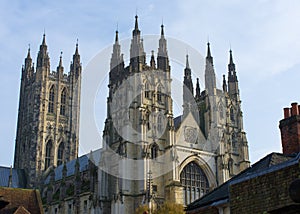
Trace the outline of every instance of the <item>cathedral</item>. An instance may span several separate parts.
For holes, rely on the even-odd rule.
[[[136,208],[142,204],[147,204],[154,209],[166,200],[186,205],[197,199],[243,170],[249,167],[248,145],[245,133],[243,129],[243,121],[237,75],[231,49],[230,51],[227,82],[224,74],[223,89],[216,88],[216,79],[210,47],[208,42],[205,71],[205,91],[200,91],[199,78],[197,81],[194,95],[194,86],[192,78],[192,69],[189,65],[189,59],[186,55],[186,66],[184,70],[183,91],[183,114],[174,118],[171,88],[171,68],[168,56],[167,41],[164,34],[164,28],[162,24],[156,60],[153,51],[149,64],[147,64],[140,30],[138,26],[138,19],[136,15],[130,49],[130,60],[129,65],[125,66],[117,31],[110,64],[109,83],[109,94],[107,100],[107,117],[103,134],[103,144],[101,161],[100,182],[100,197],[103,201],[104,213],[133,213]]]
[[[41,189],[45,213],[134,213],[138,207],[145,205],[154,210],[166,201],[187,205],[209,192],[250,166],[248,151],[248,144],[243,127],[243,119],[237,74],[231,49],[229,53],[228,75],[223,75],[223,88],[217,88],[213,59],[209,42],[207,47],[204,76],[196,77],[196,84],[193,83],[192,68],[187,54],[182,83],[183,96],[182,115],[174,116],[172,93],[172,74],[164,25],[161,25],[157,54],[153,50],[150,59],[147,59],[138,23],[138,16],[136,16],[130,47],[130,61],[125,65],[117,30],[110,63],[107,103],[107,114],[103,131],[102,148],[78,158],[80,101],[82,67],[77,43],[69,73],[65,75],[61,56],[56,72],[50,72],[50,61],[44,36],[38,53],[36,68],[32,62],[29,49],[22,71],[14,167],[25,171],[28,187]],[[199,79],[204,79],[205,89],[201,91]]]

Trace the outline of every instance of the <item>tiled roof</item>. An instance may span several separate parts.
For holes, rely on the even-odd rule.
[[[11,187],[16,188],[25,188],[26,186],[26,180],[25,171],[22,169],[16,169],[12,168],[12,182]],[[8,167],[0,166],[0,186],[4,187],[8,187],[10,172],[10,168]]]
[[[87,153],[89,154],[82,155],[82,156],[78,158],[80,167],[79,166],[80,172],[82,172],[88,169],[89,161],[91,154],[91,153]],[[75,159],[66,163],[67,171],[67,177],[71,176],[75,174],[75,169],[76,159]],[[62,173],[64,164],[62,164],[55,168],[54,173],[55,171],[55,181],[63,179],[62,178]],[[92,152],[92,160],[95,164],[96,165],[98,165],[100,158],[101,153],[101,149],[99,149]],[[46,178],[44,182],[44,184],[48,184],[50,180],[50,173]]]
[[[38,190],[14,188],[0,187],[0,191],[1,201],[5,201],[10,203],[0,210],[0,214],[15,214],[13,213],[21,214],[25,214],[29,213],[34,214],[38,214],[43,213],[42,204],[39,191]]]
[[[287,156],[280,153],[271,153],[260,160],[254,164],[250,167],[240,173],[221,185],[201,198],[188,205],[187,210],[192,210],[197,208],[197,209],[208,206],[213,205],[218,202],[222,200],[222,203],[226,203],[228,201],[229,197],[229,188],[230,184],[237,181],[242,179],[246,179],[249,175],[254,176],[259,175],[257,174],[273,168],[282,164],[287,164],[292,161],[300,157],[294,155],[290,156]]]

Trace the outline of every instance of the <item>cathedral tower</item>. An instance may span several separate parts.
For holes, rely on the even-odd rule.
[[[76,44],[76,48],[68,75],[64,73],[64,69],[61,54],[57,69],[58,70],[50,72],[50,60],[47,49],[45,33],[37,57],[37,63],[35,67],[30,54],[30,49],[28,49],[28,53],[25,59],[25,64],[22,68],[18,117],[16,138],[14,164],[15,168],[25,169],[27,175],[28,187],[38,187],[39,181],[42,177],[44,172],[52,166],[58,166],[64,162],[76,158],[78,154],[79,126],[80,95],[81,81],[81,72],[82,70],[78,48],[78,44]]]

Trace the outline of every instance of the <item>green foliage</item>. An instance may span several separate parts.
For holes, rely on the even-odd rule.
[[[152,213],[154,214],[185,214],[183,205],[170,202],[166,202],[161,206],[157,209],[157,210]]]
[[[144,214],[145,212],[149,212],[149,209],[147,205],[141,205],[143,206],[139,206],[135,211],[135,214]]]
[[[185,214],[183,205],[170,202],[165,202],[165,203],[152,212],[152,214]],[[144,214],[146,212],[150,213],[149,212],[149,210],[148,205],[142,205],[136,209],[135,214]]]

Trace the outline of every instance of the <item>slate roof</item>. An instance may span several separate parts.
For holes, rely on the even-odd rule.
[[[188,205],[186,209],[187,211],[197,209],[208,206],[214,206],[214,205],[227,203],[229,199],[229,188],[230,184],[238,182],[242,180],[247,179],[252,176],[257,176],[261,173],[265,172],[269,170],[275,169],[279,167],[283,167],[293,162],[298,159],[299,159],[300,155],[284,155],[280,153],[271,153],[254,164],[250,167],[240,173],[221,185],[201,198]]]
[[[82,155],[82,156],[78,158],[80,167],[79,166],[80,172],[87,170],[88,170],[89,164],[89,160],[91,155],[89,152],[88,154]],[[71,176],[75,174],[75,169],[76,159],[75,159],[66,163],[67,171],[67,177]],[[62,178],[62,173],[64,164],[63,164],[61,165],[60,165],[54,169],[55,175],[55,181],[61,180]],[[99,149],[92,152],[92,161],[96,164],[94,165],[98,165],[100,158],[101,153],[101,149]],[[44,182],[44,184],[48,184],[50,180],[50,173],[46,178]]]
[[[178,116],[175,118],[174,119],[174,125],[176,131],[180,126],[182,121],[182,116],[180,116],[182,115]]]
[[[12,182],[11,187],[16,188],[25,188],[27,183],[26,180],[25,171],[22,169],[16,169],[12,168]],[[0,186],[4,187],[8,187],[10,171],[10,167],[8,167],[0,166]]]
[[[44,213],[43,211],[41,198],[38,190],[26,189],[14,188],[0,187],[0,191],[1,201],[9,202],[4,208],[0,209],[0,214],[12,214],[16,213],[21,214],[28,214],[26,213],[37,214]]]

